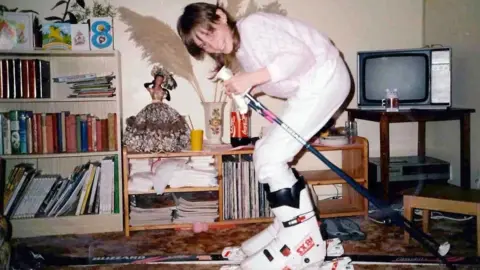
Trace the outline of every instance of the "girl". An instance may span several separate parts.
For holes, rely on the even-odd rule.
[[[258,12],[236,22],[221,6],[204,3],[196,3],[186,6],[177,23],[177,30],[187,49],[192,56],[199,60],[203,59],[206,53],[216,61],[215,72],[225,65],[230,67],[235,58],[245,71],[236,74],[229,80],[224,82],[227,94],[240,94],[254,86],[254,92],[261,91],[270,96],[286,99],[286,107],[280,118],[301,136],[307,140],[322,128],[344,102],[350,90],[350,78],[346,67],[337,50],[327,37],[302,22],[279,15]],[[312,202],[303,179],[287,165],[301,149],[302,145],[277,125],[271,127],[269,132],[256,143],[253,158],[258,181],[266,186],[268,200],[275,217],[274,222],[262,232],[242,244],[241,248],[231,249],[229,253],[246,257],[242,262],[241,269],[300,269],[322,263],[326,254],[326,245],[320,233]]]

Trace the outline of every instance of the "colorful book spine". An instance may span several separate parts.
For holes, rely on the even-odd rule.
[[[27,116],[25,111],[18,111],[19,126],[19,130],[20,150],[19,154],[27,154],[28,151],[27,146]]]
[[[11,150],[12,154],[20,154],[20,139],[19,128],[20,130],[19,122],[19,118],[18,111],[14,110],[9,112],[10,124],[11,144]]]

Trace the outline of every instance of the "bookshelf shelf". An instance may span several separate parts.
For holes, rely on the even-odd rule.
[[[10,172],[14,172],[26,164],[30,164],[39,174],[30,176],[25,189],[19,189],[18,198],[14,200],[9,213],[14,238],[34,237],[52,235],[97,233],[119,231],[123,231],[122,160],[121,144],[122,116],[121,54],[117,51],[92,51],[0,50],[0,83],[8,88],[0,87],[0,125],[8,123],[9,128],[19,125],[20,148],[14,148],[10,144],[11,151],[5,152],[0,146],[0,162],[5,162],[5,170],[0,172],[8,184],[12,178],[13,187],[20,186],[21,174],[9,176]],[[32,188],[29,194],[27,188],[35,184],[40,187],[44,185],[42,177],[54,175],[57,182],[69,183],[64,185],[62,191],[53,194],[70,194],[69,200],[59,200],[61,195],[55,196],[58,208],[51,208],[54,216],[56,211],[66,205],[59,217],[48,217],[43,204],[38,204],[39,208],[29,208],[26,200],[34,193]],[[70,98],[75,89],[85,88],[85,84],[71,84],[54,82],[53,78],[82,75],[95,73],[99,78],[111,73],[116,77],[95,81],[93,85],[103,86],[114,90],[116,96],[106,97],[110,93],[85,97]],[[1,201],[6,212],[5,202],[14,197],[10,186],[10,193],[1,194],[7,199]],[[37,209],[37,218],[19,218],[32,215],[31,209]],[[107,179],[102,186],[100,179]],[[72,195],[66,191],[77,192]],[[50,197],[45,196],[43,203]],[[14,142],[11,137],[6,140]],[[95,189],[96,196],[91,195]],[[23,206],[21,213],[19,204]],[[52,185],[51,191],[56,192]]]
[[[107,214],[103,215],[91,215],[71,216],[67,216],[44,218],[14,219],[10,220],[15,238],[20,238],[35,237],[45,235],[57,235],[77,233],[94,233],[115,232],[119,231],[119,224],[121,224],[123,219],[122,214]],[[75,231],[72,231],[72,227]]]
[[[13,56],[11,55],[20,56],[28,56],[32,55],[47,56],[113,56],[118,52],[113,50],[106,50],[84,51],[59,50],[42,50],[0,50],[0,55],[4,55]]]
[[[117,99],[114,97],[108,97],[106,98],[72,98],[50,99],[1,99],[0,97],[0,103],[47,103],[68,102],[117,102]]]
[[[151,225],[134,226],[130,224],[129,208],[130,200],[128,189],[130,160],[141,159],[156,159],[180,157],[214,156],[218,173],[218,185],[219,217],[216,222],[209,223],[210,226],[222,226],[266,222],[272,222],[273,218],[263,216],[252,218],[233,218],[223,215],[228,212],[227,201],[235,200],[233,195],[227,193],[228,185],[235,181],[225,170],[227,156],[234,156],[249,155],[253,153],[253,147],[234,150],[226,145],[207,148],[206,150],[197,152],[187,151],[176,153],[132,153],[123,148],[122,152],[123,156],[124,194],[124,230],[126,237],[133,231],[168,229],[192,229],[192,223],[174,223]],[[317,185],[329,185],[338,184],[342,185],[342,198],[333,200],[317,200],[317,205],[319,209],[321,218],[325,218],[349,216],[359,216],[368,217],[368,201],[359,194],[334,172],[330,170],[311,170],[309,171],[300,171],[310,188]],[[368,188],[368,141],[362,137],[356,137],[354,143],[346,145],[333,147],[320,145],[313,145],[318,150],[324,152],[338,151],[342,154],[341,168],[348,174],[354,177],[355,181],[363,186]],[[183,191],[204,191],[203,187],[199,190],[184,188]],[[166,189],[165,192],[177,192],[177,190]],[[238,201],[243,201],[246,197],[238,197]],[[255,185],[250,177],[250,185]],[[249,185],[248,191],[253,188]],[[250,206],[247,210],[247,215],[249,210]]]
[[[7,159],[33,159],[52,158],[56,158],[77,157],[87,157],[102,156],[113,155],[118,154],[118,151],[103,151],[101,152],[89,152],[67,153],[63,153],[41,154],[31,154],[9,155],[3,155],[2,158]]]

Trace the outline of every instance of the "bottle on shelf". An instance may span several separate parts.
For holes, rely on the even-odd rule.
[[[234,102],[232,102],[230,118],[230,142],[232,147],[236,147],[250,144],[251,140],[249,136],[249,115],[250,109],[246,114],[242,114],[238,111],[236,106]]]
[[[358,136],[358,132],[357,123],[356,121],[348,121],[348,119],[345,123],[345,131],[348,141],[350,144],[355,142],[355,137]]]

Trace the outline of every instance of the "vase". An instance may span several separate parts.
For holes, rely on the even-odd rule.
[[[227,102],[203,102],[202,104],[204,109],[205,119],[205,128],[206,144],[222,144],[224,116],[224,109]]]

